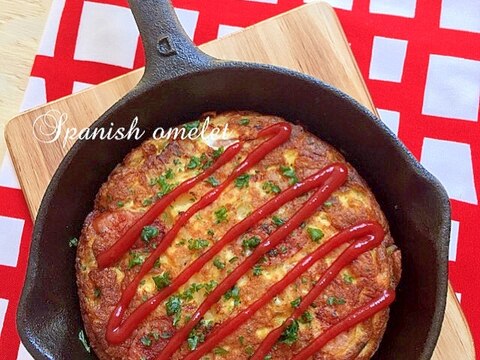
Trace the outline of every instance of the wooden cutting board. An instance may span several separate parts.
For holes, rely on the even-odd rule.
[[[237,33],[201,46],[202,50],[218,58],[260,62],[278,65],[301,71],[321,79],[344,91],[376,113],[376,111],[342,29],[333,9],[325,3],[316,3],[304,6],[258,24]],[[35,218],[43,195],[54,172],[71,145],[71,140],[62,147],[62,141],[47,144],[36,141],[33,135],[33,123],[38,116],[45,114],[65,113],[68,117],[67,123],[69,127],[83,128],[88,126],[137,83],[143,72],[142,68],[125,75],[76,94],[58,100],[19,115],[8,123],[5,133],[7,142],[32,218]],[[460,353],[465,360],[475,359],[473,340],[462,312],[454,294],[450,287],[445,319],[439,341],[433,359],[456,359]]]

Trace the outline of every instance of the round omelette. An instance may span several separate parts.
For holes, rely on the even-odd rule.
[[[114,170],[98,192],[93,209],[85,221],[78,246],[76,265],[78,291],[86,335],[99,359],[281,359],[308,358],[329,360],[370,359],[377,349],[387,325],[389,309],[385,299],[391,298],[401,274],[400,252],[394,244],[386,219],[367,184],[339,152],[307,131],[278,117],[243,111],[205,114],[199,119],[178,128],[199,133],[207,119],[210,126],[229,130],[192,139],[149,139],[130,152]]]

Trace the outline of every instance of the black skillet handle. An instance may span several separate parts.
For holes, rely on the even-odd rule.
[[[146,62],[145,71],[142,82],[153,85],[185,73],[193,71],[212,67],[216,60],[199,50],[193,43],[185,32],[176,15],[170,0],[128,0],[139,29],[145,51]]]

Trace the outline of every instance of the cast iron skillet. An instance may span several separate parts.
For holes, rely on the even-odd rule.
[[[129,126],[132,119],[138,115],[140,127],[151,131],[160,126],[166,128],[194,119],[203,112],[213,110],[249,109],[294,120],[341,151],[370,185],[389,221],[393,236],[403,253],[403,274],[386,332],[375,359],[429,359],[436,343],[444,315],[447,287],[447,261],[450,218],[449,200],[442,186],[413,157],[408,151],[376,117],[353,99],[336,89],[311,77],[273,66],[220,61],[207,56],[195,47],[181,28],[168,0],[129,0],[142,36],[147,59],[145,74],[137,86],[96,121],[91,127],[107,126],[113,121],[117,127]],[[57,170],[44,196],[35,224],[27,276],[17,315],[18,330],[27,349],[37,359],[95,359],[96,355],[86,353],[77,337],[82,324],[77,295],[74,264],[75,250],[68,247],[68,239],[79,234],[86,215],[92,208],[96,192],[112,170],[131,149],[139,145],[140,141],[78,141],[69,152]]]

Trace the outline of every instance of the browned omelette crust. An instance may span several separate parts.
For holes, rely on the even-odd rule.
[[[85,221],[78,248],[76,264],[80,303],[86,331],[91,344],[100,359],[153,359],[167,343],[166,337],[175,332],[173,317],[166,314],[165,301],[140,326],[124,344],[114,347],[105,341],[106,323],[123,290],[138,271],[140,266],[129,267],[129,261],[136,255],[147,256],[172,225],[179,214],[213,187],[207,182],[200,183],[179,199],[158,218],[155,224],[161,233],[148,244],[139,239],[131,250],[113,267],[98,271],[95,256],[112,245],[121,234],[147,210],[161,186],[152,181],[170,170],[168,183],[174,184],[196,175],[201,170],[186,168],[192,156],[211,155],[213,150],[202,141],[180,140],[169,142],[149,140],[133,150],[111,174],[98,193],[94,208]],[[401,277],[400,253],[394,244],[384,215],[365,182],[348,163],[349,179],[303,226],[297,229],[260,264],[261,275],[248,272],[238,283],[240,303],[222,298],[207,314],[197,331],[206,335],[227,318],[231,318],[261,296],[267,288],[283,277],[297,261],[320,245],[308,236],[307,227],[320,228],[324,234],[321,244],[346,227],[362,221],[375,220],[383,226],[386,236],[381,246],[361,256],[342,271],[310,308],[311,322],[301,323],[297,341],[290,346],[280,342],[271,350],[272,359],[288,359],[331,325],[377,296],[382,290],[395,287]],[[284,190],[289,186],[289,179],[282,174],[280,166],[293,166],[300,181],[333,162],[346,162],[336,150],[295,124],[290,140],[270,153],[248,172],[251,176],[247,187],[241,189],[231,184],[217,200],[190,220],[160,260],[160,266],[153,269],[145,278],[129,308],[128,313],[157,291],[151,277],[168,271],[173,279],[207,248],[192,250],[188,248],[190,238],[203,238],[212,244],[236,223],[275,195],[262,185],[269,180]],[[204,359],[247,359],[269,331],[281,324],[293,311],[292,301],[306,294],[320,275],[342,250],[345,245],[317,263],[293,284],[217,346],[223,350],[206,355]],[[314,359],[370,359],[378,347],[388,320],[388,310],[385,310],[334,339],[315,355]],[[215,173],[213,177],[222,182],[245,155],[265,139],[256,139],[258,131],[284,119],[247,112],[229,112],[220,114],[210,113],[210,120],[217,125],[228,123],[230,137],[247,142],[239,155]],[[217,258],[226,266],[221,270],[210,262],[178,291],[182,293],[193,284],[207,284],[212,280],[219,282],[249,254],[241,247],[243,236],[224,248]],[[193,313],[207,295],[203,289],[193,293],[193,300],[183,300],[181,317],[177,326],[183,326],[186,316]],[[254,226],[245,236],[257,235],[263,240],[276,228],[270,216]],[[275,215],[286,220],[308,199],[309,193],[282,207]],[[214,213],[222,206],[226,206],[228,218],[226,222],[216,223]],[[173,358],[180,359],[189,351],[186,342]]]

